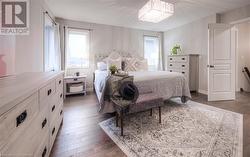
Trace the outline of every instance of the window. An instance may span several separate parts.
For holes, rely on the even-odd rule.
[[[89,31],[85,30],[75,29],[68,29],[67,34],[67,43],[66,62],[66,69],[75,68],[88,68],[89,66]]]
[[[144,58],[147,59],[148,63],[148,70],[153,71],[157,71],[159,66],[160,54],[160,42],[158,37],[146,36],[144,36]]]

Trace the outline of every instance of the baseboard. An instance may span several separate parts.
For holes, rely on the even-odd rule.
[[[208,91],[200,89],[199,88],[198,92],[205,95],[208,95]]]

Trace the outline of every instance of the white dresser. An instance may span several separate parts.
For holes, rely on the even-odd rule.
[[[27,73],[6,78],[0,78],[0,151],[1,157],[6,157],[10,156],[19,157],[29,156],[33,157],[48,157],[59,129],[61,125],[63,117],[63,72],[50,72],[46,73]]]
[[[197,93],[199,86],[199,55],[194,54],[190,54],[188,55],[169,55],[168,57],[167,68],[168,68],[167,70],[171,72],[177,72],[181,73],[186,76],[186,80],[187,79],[189,83],[190,91],[196,91]]]

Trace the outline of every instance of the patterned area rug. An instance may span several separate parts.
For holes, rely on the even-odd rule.
[[[175,99],[174,102],[168,102],[162,110],[162,124],[158,124],[158,110],[155,109],[153,116],[149,116],[149,112],[138,113],[127,116],[124,120],[124,136],[120,137],[120,128],[115,126],[115,118],[111,118],[100,123],[100,125],[109,136],[121,149],[127,156],[137,157],[242,157],[243,142],[242,138],[243,132],[243,116],[240,114],[205,105],[191,101],[184,105]]]

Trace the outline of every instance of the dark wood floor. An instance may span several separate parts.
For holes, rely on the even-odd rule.
[[[64,121],[61,129],[59,132],[51,153],[51,157],[74,157],[72,156],[82,157],[86,156],[91,157],[119,157],[126,156],[116,145],[104,132],[99,126],[98,123],[102,121],[111,117],[112,115],[108,114],[104,115],[98,114],[98,110],[97,99],[93,93],[86,96],[78,96],[68,97],[65,102],[64,109]],[[221,108],[232,111],[244,114],[244,157],[250,157],[250,93],[237,93],[237,99],[234,101],[207,102],[207,96],[200,94],[192,94],[192,100],[198,102]]]

